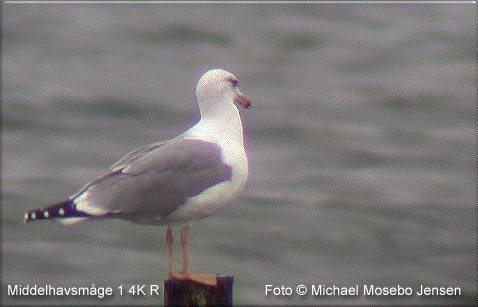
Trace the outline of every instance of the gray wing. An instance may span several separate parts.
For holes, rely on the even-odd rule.
[[[213,143],[197,140],[177,138],[170,141],[143,147],[131,153],[117,163],[112,172],[85,186],[75,197],[82,200],[77,202],[78,210],[90,207],[92,212],[96,209],[100,209],[107,214],[115,214],[124,219],[137,220],[147,217],[154,217],[165,218],[171,213],[184,204],[187,198],[197,195],[206,189],[223,181],[231,180],[232,168],[221,160],[221,148]],[[88,205],[84,206],[78,205],[84,198]]]
[[[158,142],[160,143],[155,143],[146,145],[138,148],[132,151],[114,163],[110,168],[110,169],[114,171],[118,169],[123,167],[134,160],[163,145],[166,142]]]

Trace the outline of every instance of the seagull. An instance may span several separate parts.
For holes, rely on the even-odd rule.
[[[204,218],[216,213],[234,201],[245,186],[248,174],[248,161],[243,140],[243,127],[238,107],[251,108],[250,100],[239,90],[237,78],[230,72],[220,69],[208,70],[199,80],[196,89],[197,100],[201,117],[196,124],[175,138],[168,140],[143,146],[131,152],[113,164],[107,174],[85,185],[76,193],[67,199],[46,208],[31,210],[25,213],[24,222],[49,219],[56,219],[64,224],[70,224],[86,220],[97,219],[116,218],[142,224],[167,225],[166,236],[168,263],[168,276],[173,279],[189,279],[209,285],[215,285],[217,275],[209,274],[193,274],[190,269],[188,248],[189,234],[188,222]],[[180,238],[182,249],[183,271],[178,274],[174,273],[173,240],[171,224],[183,225]]]

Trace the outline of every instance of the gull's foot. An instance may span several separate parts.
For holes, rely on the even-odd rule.
[[[211,286],[216,286],[217,284],[217,274],[198,274],[190,273],[188,276],[188,278],[196,282],[204,284]]]
[[[179,274],[174,273],[170,273],[168,274],[169,278],[170,279],[183,280],[187,278],[181,273]]]
[[[217,284],[217,274],[200,274],[191,273],[187,274],[169,274],[169,278],[172,279],[183,280],[187,279],[203,284],[211,286],[216,286]]]

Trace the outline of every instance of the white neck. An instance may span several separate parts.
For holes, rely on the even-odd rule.
[[[243,144],[243,129],[240,114],[236,106],[232,103],[221,103],[219,104],[215,103],[213,108],[201,108],[201,120],[184,134],[185,137],[199,138],[220,143],[224,143],[235,142],[242,146]],[[201,103],[198,105],[202,106],[207,105]]]

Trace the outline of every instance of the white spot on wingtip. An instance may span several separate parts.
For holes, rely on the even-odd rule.
[[[32,213],[31,214],[31,218],[32,220],[36,219],[36,213],[34,212]]]
[[[29,215],[26,211],[24,214],[24,221],[27,221],[29,217]]]
[[[58,210],[58,214],[62,216],[66,213],[65,212],[63,208],[61,208]]]
[[[43,213],[43,214],[45,218],[49,218],[50,216],[48,211],[46,209]]]

